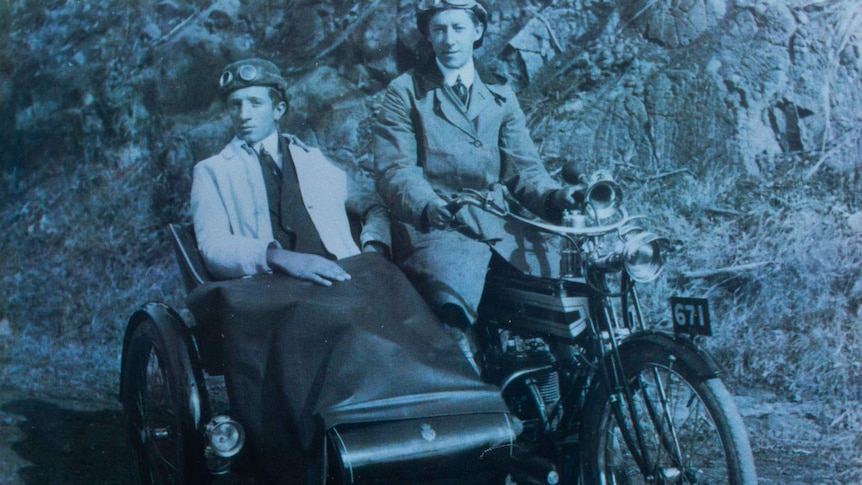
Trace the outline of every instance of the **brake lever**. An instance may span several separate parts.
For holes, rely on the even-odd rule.
[[[486,211],[501,217],[504,217],[510,214],[508,208],[495,203],[495,198],[491,196],[492,192],[485,192],[473,189],[463,189],[460,194],[451,201],[446,204],[445,208],[454,215],[466,205],[473,205],[481,208]]]

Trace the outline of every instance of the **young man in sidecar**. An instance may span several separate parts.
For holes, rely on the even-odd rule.
[[[182,261],[202,256],[203,266],[195,269],[199,284],[191,285],[187,302],[197,324],[189,329],[171,309],[151,303],[131,319],[124,344],[122,395],[144,482],[199,483],[227,468],[229,462],[268,483],[350,483],[377,478],[411,484],[478,470],[484,462],[506,450],[519,432],[496,388],[483,383],[471,368],[463,354],[401,272],[387,260],[389,229],[386,209],[375,200],[355,203],[352,179],[325,158],[321,151],[277,130],[279,121],[288,109],[287,84],[274,63],[251,58],[227,65],[219,77],[220,93],[226,103],[236,137],[218,154],[195,165],[191,204],[197,248],[178,244]],[[230,417],[209,415],[202,369],[210,373],[223,371],[230,405]],[[365,223],[357,245],[351,233],[347,209],[357,209]],[[218,364],[206,364],[215,355]]]

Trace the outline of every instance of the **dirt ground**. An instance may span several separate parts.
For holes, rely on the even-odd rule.
[[[109,396],[88,400],[58,396],[31,395],[18,390],[0,387],[0,485],[37,485],[60,484],[69,485],[130,484],[135,480],[132,469],[133,457],[125,439],[120,405]],[[769,392],[747,390],[741,392],[737,399],[752,438],[760,481],[763,485],[822,484],[845,484],[858,483],[861,464],[858,457],[848,459],[842,450],[854,439],[853,432],[843,436],[830,433],[813,418],[815,410],[810,405],[782,402]]]

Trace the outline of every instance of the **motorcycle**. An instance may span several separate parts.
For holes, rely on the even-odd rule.
[[[695,298],[672,298],[673,332],[647,324],[635,284],[656,280],[662,270],[663,239],[642,228],[643,217],[630,216],[622,205],[622,190],[608,174],[602,173],[574,182],[582,185],[580,209],[564,213],[561,224],[553,224],[516,211],[500,193],[465,190],[452,199],[450,211],[472,208],[560,241],[560,276],[544,277],[523,273],[495,253],[492,257],[475,328],[478,343],[474,358],[481,370],[481,380],[469,370],[442,369],[450,383],[440,392],[387,396],[376,409],[393,414],[419,402],[427,412],[419,419],[381,419],[363,402],[355,409],[320,414],[316,483],[424,483],[460,475],[458,483],[557,484],[755,484],[757,477],[747,433],[715,360],[696,342],[696,336],[709,335],[711,328],[707,301]],[[205,305],[192,324],[164,303],[150,302],[135,312],[128,322],[123,349],[120,396],[142,483],[211,483],[216,476],[233,473],[246,441],[243,424],[211,405],[208,379],[225,374],[224,337],[218,325],[207,321],[220,313]],[[273,275],[220,283],[209,280],[190,228],[170,225],[170,232],[190,296],[220,285],[219,291],[230,291],[231,284],[251,295],[272,292],[289,279]],[[433,342],[436,335],[427,320],[418,319],[416,330]],[[238,471],[245,476],[260,477],[257,469]],[[348,357],[356,352],[332,351],[330,355]],[[391,279],[404,277],[392,267]]]
[[[705,299],[673,297],[670,302],[673,318],[673,332],[649,326],[635,284],[653,282],[662,272],[664,239],[642,228],[643,217],[629,215],[622,204],[622,190],[608,173],[598,172],[588,179],[577,177],[572,181],[583,186],[581,209],[565,213],[559,225],[509,211],[509,204],[489,194],[466,189],[449,204],[453,212],[470,205],[502,219],[562,240],[560,277],[546,278],[524,274],[494,253],[475,327],[478,350],[475,356],[486,380],[498,385],[511,411],[524,425],[518,443],[512,477],[517,484],[683,484],[706,483],[753,484],[758,482],[748,435],[732,398],[722,381],[719,366],[694,337],[710,335],[709,307]]]

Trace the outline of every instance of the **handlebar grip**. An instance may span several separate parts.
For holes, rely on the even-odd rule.
[[[453,216],[462,208],[464,204],[460,202],[460,201],[456,199],[449,202],[444,206],[446,210],[450,212]]]

